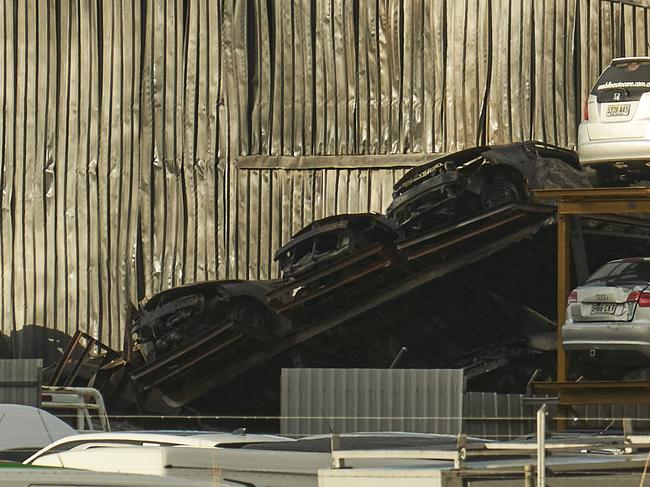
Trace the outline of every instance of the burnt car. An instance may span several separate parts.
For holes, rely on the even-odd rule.
[[[284,318],[274,312],[266,303],[266,293],[278,287],[279,281],[208,281],[181,286],[160,292],[147,301],[133,318],[131,330],[133,341],[147,362],[158,358],[211,331],[218,326],[229,323],[239,332],[251,339],[266,341],[282,336],[292,329],[290,323]]]
[[[394,186],[393,200],[387,209],[387,215],[397,222],[400,238],[405,236],[483,209],[499,206],[503,204],[531,199],[531,190],[541,189],[590,187],[587,177],[582,171],[575,152],[537,141],[529,141],[503,145],[485,145],[464,150],[443,156],[407,172]]]
[[[284,280],[294,279],[314,270],[322,268],[334,259],[344,255],[353,253],[373,243],[381,243],[391,245],[395,237],[395,223],[391,220],[382,215],[371,213],[345,214],[329,217],[312,222],[294,235],[291,240],[277,251],[273,259],[278,261]]]

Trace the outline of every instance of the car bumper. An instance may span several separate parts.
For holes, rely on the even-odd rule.
[[[650,139],[645,138],[621,140],[619,139],[609,139],[593,140],[589,139],[586,128],[582,125],[579,130],[578,143],[578,154],[580,163],[584,165],[590,165],[596,163],[609,163],[623,161],[641,161],[645,160],[650,161]]]
[[[641,353],[650,358],[650,322],[632,323],[628,322],[616,323],[583,323],[577,324],[569,322],[562,327],[563,345],[566,351],[602,350],[617,351],[632,351]]]

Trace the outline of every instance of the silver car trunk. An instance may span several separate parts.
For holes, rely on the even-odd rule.
[[[636,291],[643,291],[647,285],[628,285],[615,287],[611,286],[590,286],[580,287],[576,289],[577,295],[577,302],[572,303],[568,306],[573,322],[604,322],[631,321],[634,317],[634,315],[637,305],[636,301],[627,301],[630,294]]]

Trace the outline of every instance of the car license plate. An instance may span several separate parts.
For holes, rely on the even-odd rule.
[[[607,117],[611,117],[628,116],[630,112],[630,104],[609,104],[607,108]]]
[[[617,307],[617,303],[595,303],[597,304],[592,304],[591,309],[591,314],[614,314]]]

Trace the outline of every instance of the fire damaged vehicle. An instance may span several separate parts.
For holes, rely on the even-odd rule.
[[[394,186],[393,200],[387,209],[387,215],[396,221],[400,238],[428,229],[473,212],[513,202],[531,200],[532,190],[542,189],[590,187],[587,177],[583,174],[575,152],[536,141],[530,141],[505,145],[481,146],[464,150],[444,156],[407,172]]]
[[[239,333],[253,340],[268,341],[286,334],[291,328],[290,323],[266,305],[266,293],[278,286],[278,281],[257,282],[253,281],[234,281],[209,281],[191,284],[166,290],[152,297],[134,317],[131,330],[134,343],[141,352],[147,363],[200,338],[226,323]]]
[[[392,245],[395,237],[395,225],[393,221],[382,215],[370,213],[362,214],[342,214],[315,221],[295,234],[290,241],[277,251],[274,258],[279,263],[282,274],[284,280],[296,279],[311,271],[322,269],[338,257],[353,253],[374,243]]]

